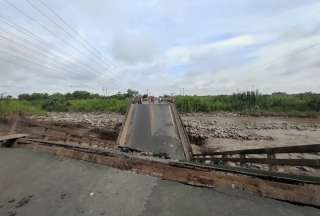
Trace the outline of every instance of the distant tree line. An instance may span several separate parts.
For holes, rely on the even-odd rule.
[[[57,112],[77,111],[84,112],[94,112],[98,111],[107,112],[119,112],[123,113],[125,112],[132,97],[136,96],[139,92],[137,91],[129,89],[124,93],[118,92],[117,94],[109,96],[105,96],[97,94],[93,94],[89,92],[85,91],[75,91],[71,93],[64,93],[66,94],[58,93],[50,94],[46,93],[42,93],[22,94],[18,95],[18,98],[4,97],[0,98],[0,115],[5,115],[17,113],[25,113],[37,114],[54,111]]]
[[[245,91],[247,92],[236,93],[232,95],[202,96],[176,96],[175,101],[177,108],[179,112],[208,112],[225,111],[256,115],[278,115],[301,116],[319,116],[320,112],[320,94],[310,92],[298,94],[289,94],[281,92],[277,92],[272,94],[262,94],[257,91]],[[124,93],[119,93],[108,97],[98,94],[94,94],[84,91],[76,91],[64,94],[58,93],[52,94],[42,93],[22,94],[18,96],[18,99],[5,97],[0,100],[0,115],[6,115],[9,113],[30,113],[35,114],[50,111],[63,112],[68,111],[93,112],[97,111],[108,112],[108,111],[125,113],[132,97],[140,94],[136,91],[129,89]]]
[[[44,93],[38,93],[26,94],[28,93],[18,95],[18,99],[21,100],[25,100],[29,101],[36,100],[60,99],[68,100],[87,99],[105,99],[112,98],[123,99],[133,97],[138,94],[138,91],[128,89],[126,93],[124,93],[118,92],[117,94],[109,96],[102,96],[104,95],[95,94],[85,91],[75,91],[71,93],[61,94],[63,93],[56,93],[52,94]]]
[[[253,114],[266,113],[286,113],[294,115],[301,113],[316,114],[320,112],[320,94],[316,94],[310,92],[298,94],[288,94],[279,92],[267,95],[265,94],[261,94],[257,91],[246,91],[248,92],[237,93],[230,95],[206,96],[177,96],[176,101],[177,109],[181,112],[206,112],[223,111],[240,112]]]

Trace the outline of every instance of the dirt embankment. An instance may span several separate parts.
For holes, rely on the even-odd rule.
[[[83,144],[88,144],[101,147],[115,147],[118,134],[120,129],[123,116],[115,113],[88,113],[90,114],[82,113],[49,113],[45,116],[39,116],[19,117],[8,119],[2,119],[0,122],[0,133],[3,134],[14,131],[21,133],[29,133],[31,138],[44,138],[55,141],[67,141]]]

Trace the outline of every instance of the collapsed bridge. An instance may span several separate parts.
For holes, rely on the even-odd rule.
[[[91,162],[108,166],[123,170],[130,170],[134,172],[192,185],[207,187],[211,188],[215,187],[236,189],[248,191],[266,197],[320,207],[320,199],[318,195],[320,191],[320,178],[311,176],[300,176],[289,174],[283,174],[271,171],[256,170],[242,167],[232,167],[219,164],[224,161],[236,161],[242,163],[252,162],[253,158],[246,158],[253,150],[242,152],[221,152],[207,153],[203,155],[193,155],[187,134],[174,104],[170,103],[155,104],[151,103],[130,104],[126,116],[117,140],[118,148],[111,148],[104,146],[93,145],[82,138],[77,141],[71,140],[68,133],[67,138],[58,140],[47,136],[47,129],[41,139],[31,138],[26,134],[11,134],[7,136],[0,137],[0,146],[22,148],[51,153],[61,157]],[[275,159],[274,153],[310,151],[309,147],[295,149],[265,149],[254,150],[254,153],[267,153],[269,158],[265,159],[254,159],[254,161],[273,165],[298,163],[303,165],[307,162],[303,160],[296,161]],[[307,161],[309,165],[319,167],[319,160],[314,161]],[[320,149],[312,145],[312,151],[317,153]],[[240,154],[240,158],[233,158],[233,154]],[[199,163],[209,161],[210,163]]]
[[[119,146],[124,146],[143,151],[166,155],[169,158],[180,160],[191,160],[192,154],[190,144],[182,123],[174,104],[168,103],[162,104],[131,104],[128,110],[128,112],[117,142]]]

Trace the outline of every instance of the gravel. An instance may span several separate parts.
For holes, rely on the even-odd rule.
[[[253,133],[254,132],[244,131],[242,128],[233,126],[234,127],[224,127],[216,125],[216,121],[209,122],[198,120],[188,120],[184,119],[185,128],[190,135],[195,137],[198,136],[204,139],[206,139],[209,137],[218,138],[222,138],[240,140],[272,140],[272,137],[268,136],[264,136]]]
[[[40,121],[50,121],[63,123],[84,124],[88,126],[94,127],[97,128],[107,128],[112,129],[116,128],[120,125],[121,125],[124,118],[124,116],[120,114],[116,113],[83,113],[75,112],[71,113],[59,112],[61,113],[54,112],[50,112],[45,116],[39,116],[33,117],[31,118],[36,119]]]

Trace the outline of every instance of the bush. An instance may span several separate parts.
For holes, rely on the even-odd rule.
[[[44,114],[44,111],[40,108],[42,107],[31,103],[27,101],[21,100],[15,100],[9,99],[11,100],[0,100],[0,116],[5,117],[12,115],[18,115],[16,114],[25,115],[33,115]]]
[[[318,116],[320,112],[320,94],[307,93],[299,94],[287,94],[279,92],[269,95],[263,95],[256,91],[249,91],[230,95],[206,96],[180,96],[176,97],[176,103],[177,109],[181,112],[203,112],[226,111],[231,111],[249,114],[262,115],[260,114],[275,115],[302,116]],[[45,113],[45,111],[55,111],[59,112],[63,111],[86,112],[116,112],[125,113],[131,98],[127,96],[137,93],[129,89],[127,94],[119,94],[108,97],[96,95],[81,91],[77,91],[72,93],[62,94],[57,93],[50,95],[41,93],[25,94],[19,95],[19,100],[15,99],[4,99],[0,100],[0,115],[23,114],[36,114]]]
[[[129,103],[129,99],[106,99],[108,100],[102,99],[90,99],[86,100],[74,100],[70,101],[71,105],[70,104],[70,109],[71,111],[90,112],[96,111],[107,112],[116,112],[125,113],[127,109]]]
[[[42,106],[42,110],[43,109],[50,112],[54,111],[59,112],[64,112],[69,110],[70,102],[67,100],[60,99],[56,98],[52,99],[50,99],[45,101]]]
[[[270,95],[262,95],[257,91],[250,91],[248,92],[239,93],[231,95],[209,96],[177,96],[176,101],[177,109],[181,112],[203,112],[226,111],[232,111],[246,113],[266,113],[270,114],[272,113],[296,115],[303,115],[301,116],[319,114],[320,110],[320,95],[310,93],[287,95],[289,94],[278,93]]]

